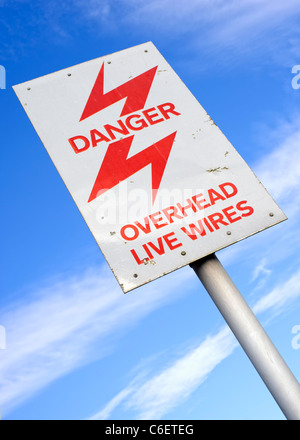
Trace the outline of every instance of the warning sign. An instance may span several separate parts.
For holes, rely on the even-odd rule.
[[[126,292],[286,219],[283,213],[244,161],[151,42],[100,58],[15,86],[15,91],[24,108],[122,288]]]

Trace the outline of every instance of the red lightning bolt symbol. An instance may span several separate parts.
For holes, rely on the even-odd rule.
[[[137,154],[129,158],[128,156],[134,135],[119,141],[110,144],[101,166],[88,201],[92,201],[106,191],[112,188],[138,171],[151,164],[152,174],[152,202],[154,202],[174,140],[176,133],[176,132],[164,138]],[[110,91],[104,94],[104,63],[103,63],[87,102],[81,117],[80,121],[85,119],[119,101],[126,98],[120,117],[144,108],[158,66],[154,67]]]
[[[143,108],[145,104],[158,66],[154,67],[114,89],[104,94],[104,63],[103,63],[87,102],[81,117],[80,121],[85,119],[119,101],[124,98],[127,98],[120,116],[123,116]]]
[[[98,174],[88,201],[89,202],[93,200],[101,194],[117,185],[138,171],[151,164],[152,176],[152,203],[154,203],[155,199],[175,137],[176,131],[135,155],[127,159],[134,136],[129,137],[110,144],[107,151]]]

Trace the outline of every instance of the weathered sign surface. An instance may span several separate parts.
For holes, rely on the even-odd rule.
[[[56,167],[122,288],[126,292],[286,219],[283,213],[241,157],[151,42],[144,44],[41,77],[13,87],[16,93]]]

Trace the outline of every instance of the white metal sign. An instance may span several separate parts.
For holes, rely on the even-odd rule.
[[[35,128],[122,288],[126,292],[286,219],[283,213],[244,161],[151,42],[144,44],[17,85],[13,88]]]

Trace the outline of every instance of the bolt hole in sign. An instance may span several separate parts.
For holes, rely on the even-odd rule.
[[[161,276],[280,222],[287,218],[244,161],[152,43],[143,44],[14,86],[14,90],[123,290],[127,292]]]

